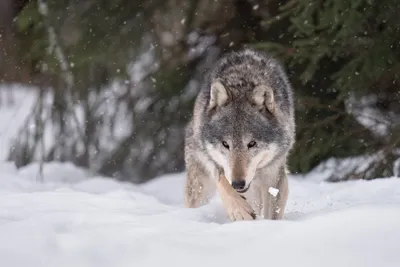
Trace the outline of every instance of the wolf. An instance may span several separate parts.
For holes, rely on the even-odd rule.
[[[228,53],[217,61],[204,77],[193,107],[193,113],[185,129],[184,154],[186,170],[186,180],[184,188],[184,205],[188,208],[197,208],[207,203],[218,192],[229,217],[233,221],[254,219],[258,217],[265,219],[278,220],[283,218],[288,196],[287,159],[295,141],[295,124],[292,87],[283,66],[274,58],[266,53],[252,49],[247,48]]]

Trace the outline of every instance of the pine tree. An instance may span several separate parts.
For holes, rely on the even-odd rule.
[[[284,25],[286,31],[283,37],[275,41],[258,43],[256,46],[272,51],[286,63],[291,72],[297,98],[297,112],[298,132],[296,148],[291,160],[291,169],[303,172],[309,170],[323,160],[333,157],[345,157],[369,154],[374,156],[366,168],[353,170],[343,177],[332,177],[332,180],[355,178],[373,178],[393,175],[393,161],[399,157],[398,151],[400,138],[399,130],[400,104],[399,82],[400,74],[400,21],[399,17],[400,3],[395,0],[376,1],[372,0],[326,0],[320,1],[292,0],[287,2],[278,9],[274,17],[263,22],[270,32],[276,27]]]
[[[353,170],[332,179],[369,178],[391,175],[393,162],[398,157],[399,121],[399,20],[397,16],[399,5],[395,0],[374,1],[323,0],[319,1],[299,0],[282,1],[244,0],[154,0],[78,1],[46,0],[50,9],[48,21],[44,21],[37,7],[37,1],[24,1],[24,7],[14,21],[17,56],[32,71],[29,83],[38,85],[54,95],[52,104],[42,110],[46,113],[44,126],[53,125],[56,143],[46,151],[45,160],[68,160],[107,175],[117,175],[122,179],[140,182],[164,173],[183,170],[183,129],[187,121],[204,72],[225,52],[251,45],[272,53],[282,60],[286,66],[295,91],[296,103],[297,141],[289,160],[291,172],[306,172],[328,158],[371,155],[366,168]],[[36,159],[38,134],[25,127],[17,137],[15,148],[9,155],[20,167]],[[59,59],[49,48],[48,23],[53,28],[74,80],[73,86],[68,91]],[[115,132],[120,117],[128,118],[129,129],[121,135]],[[139,77],[131,77],[131,68],[141,69]],[[84,115],[77,124],[74,113]],[[137,64],[139,59],[145,59],[144,63]],[[115,84],[118,89],[108,90]]]

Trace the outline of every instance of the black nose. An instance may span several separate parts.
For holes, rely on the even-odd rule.
[[[243,180],[236,180],[232,182],[232,187],[236,190],[243,190],[245,188],[246,182]]]

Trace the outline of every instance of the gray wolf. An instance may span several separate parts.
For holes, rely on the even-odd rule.
[[[185,129],[185,162],[186,168],[185,207],[196,208],[207,203],[218,192],[230,219],[234,221],[253,219],[257,216],[266,219],[282,219],[289,193],[286,167],[287,157],[294,143],[295,129],[292,89],[285,71],[278,61],[265,53],[250,49],[244,49],[237,52],[231,52],[222,57],[205,76],[199,93],[195,101],[192,117]]]

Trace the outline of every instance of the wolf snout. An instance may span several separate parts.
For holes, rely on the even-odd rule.
[[[246,186],[246,181],[244,180],[236,180],[232,181],[232,186],[236,191],[240,191],[239,192],[244,190]]]

